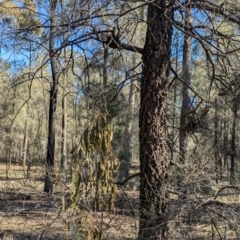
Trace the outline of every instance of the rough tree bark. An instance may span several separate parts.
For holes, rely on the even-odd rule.
[[[138,235],[138,239],[167,239],[167,227],[168,205],[169,198],[167,190],[168,182],[168,168],[169,164],[166,140],[166,105],[168,88],[167,83],[170,70],[171,45],[172,35],[172,25],[171,21],[173,17],[173,5],[175,1],[165,0],[158,0],[150,3],[148,7],[148,12],[146,40],[143,52],[143,67],[141,87],[140,120],[140,180],[140,226]]]
[[[56,30],[56,25],[55,16],[57,4],[57,0],[50,0],[50,25],[49,48],[49,53],[50,63],[51,67],[52,81],[50,85],[50,90],[49,109],[48,132],[47,154],[46,161],[46,172],[44,188],[44,192],[52,194],[53,190],[53,184],[51,175],[52,175],[54,168],[55,143],[55,130],[56,114],[57,98],[58,88],[59,74],[60,74],[58,66],[58,53],[55,51],[54,46]]]

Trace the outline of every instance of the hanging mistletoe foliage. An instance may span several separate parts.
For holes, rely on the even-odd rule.
[[[111,123],[111,116],[108,114],[100,114],[95,119],[92,125],[86,128],[83,133],[78,146],[72,152],[75,156],[76,163],[74,169],[72,167],[72,192],[71,197],[72,205],[76,206],[80,198],[80,185],[84,183],[86,196],[93,200],[93,208],[97,210],[106,209],[112,211],[115,198],[115,193],[114,174],[118,169],[119,165],[119,161],[114,154],[112,150],[111,143],[113,135],[113,131]]]

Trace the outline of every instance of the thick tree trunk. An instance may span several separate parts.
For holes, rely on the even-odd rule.
[[[50,26],[49,51],[51,70],[52,76],[52,80],[50,92],[49,109],[48,132],[47,154],[46,165],[46,175],[45,180],[44,191],[51,194],[53,190],[52,174],[54,170],[54,166],[55,144],[55,134],[56,114],[57,98],[58,88],[59,74],[58,63],[58,59],[57,61],[58,56],[54,48],[54,43],[56,31],[55,14],[56,10],[57,0],[50,2]]]
[[[149,4],[148,13],[146,41],[143,54],[143,66],[141,92],[140,123],[140,176],[141,180],[140,185],[140,225],[138,239],[167,239],[167,233],[168,202],[169,198],[167,190],[168,182],[168,167],[169,163],[166,140],[166,109],[167,93],[168,89],[167,84],[170,68],[171,45],[172,35],[172,27],[171,20],[173,16],[173,1],[168,1],[158,0]]]

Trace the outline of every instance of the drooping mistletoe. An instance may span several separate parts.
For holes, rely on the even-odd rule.
[[[104,239],[104,232],[97,224],[93,224],[95,221],[91,213],[92,210],[107,210],[111,213],[114,209],[114,203],[116,196],[115,191],[114,174],[118,169],[119,165],[119,161],[115,156],[112,150],[111,143],[113,135],[113,131],[111,123],[111,116],[108,114],[101,114],[96,117],[91,126],[88,126],[84,131],[77,146],[71,152],[73,157],[70,169],[70,174],[72,181],[71,195],[69,207],[65,206],[65,201],[63,198],[63,209],[67,215],[66,216],[66,222],[68,227],[69,239]]]
[[[119,161],[114,154],[112,150],[111,142],[113,135],[113,131],[111,123],[111,116],[108,114],[99,114],[90,126],[85,129],[81,137],[79,144],[74,151],[76,163],[74,169],[72,169],[72,182],[73,186],[71,198],[72,205],[76,205],[80,197],[80,185],[85,183],[85,192],[93,201],[94,209],[99,210],[108,209],[108,211],[112,211],[115,198],[115,193],[114,174],[118,169],[119,165]]]

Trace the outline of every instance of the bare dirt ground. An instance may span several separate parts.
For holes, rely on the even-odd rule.
[[[55,240],[68,239],[68,233],[62,209],[62,196],[69,194],[65,188],[59,185],[55,185],[54,191],[53,195],[49,196],[43,192],[44,169],[41,167],[32,167],[30,179],[25,177],[27,176],[26,169],[20,166],[12,165],[8,173],[8,179],[6,179],[6,165],[2,164],[0,167],[0,232],[11,231],[15,240],[24,240],[31,239],[36,240],[40,239],[51,240],[49,239]],[[106,234],[107,239],[113,240],[116,239],[136,239],[137,229],[137,218],[134,214],[134,208],[138,197],[136,192],[129,193],[133,199],[126,199],[129,201],[119,201],[116,205],[116,212],[113,214],[108,214],[104,212],[92,213],[96,223]],[[128,212],[122,210],[127,203]],[[124,198],[128,198],[127,194]]]
[[[0,164],[0,232],[11,231],[15,240],[63,240],[68,239],[67,216],[66,212],[62,210],[62,197],[69,198],[69,194],[70,185],[66,186],[60,185],[59,181],[55,181],[54,189],[54,193],[50,196],[43,192],[44,176],[45,171],[43,167],[32,167],[30,177],[27,178],[27,170],[20,166],[13,165],[6,175],[6,164]],[[171,195],[170,208],[169,229],[170,239],[208,240],[229,239],[240,239],[240,187],[224,187],[228,183],[224,183],[222,187],[221,195],[204,196],[195,193],[190,195],[185,199],[178,199],[176,195]],[[132,240],[137,239],[138,227],[138,191],[130,191],[125,188],[123,192],[119,187],[117,194],[118,196],[115,205],[115,212],[110,214],[106,212],[91,212],[88,208],[88,212],[91,216],[91,220],[86,222],[85,229],[95,227],[104,233],[105,239],[112,240]],[[85,240],[85,238],[79,238],[79,240]],[[225,190],[227,195],[223,194]]]

